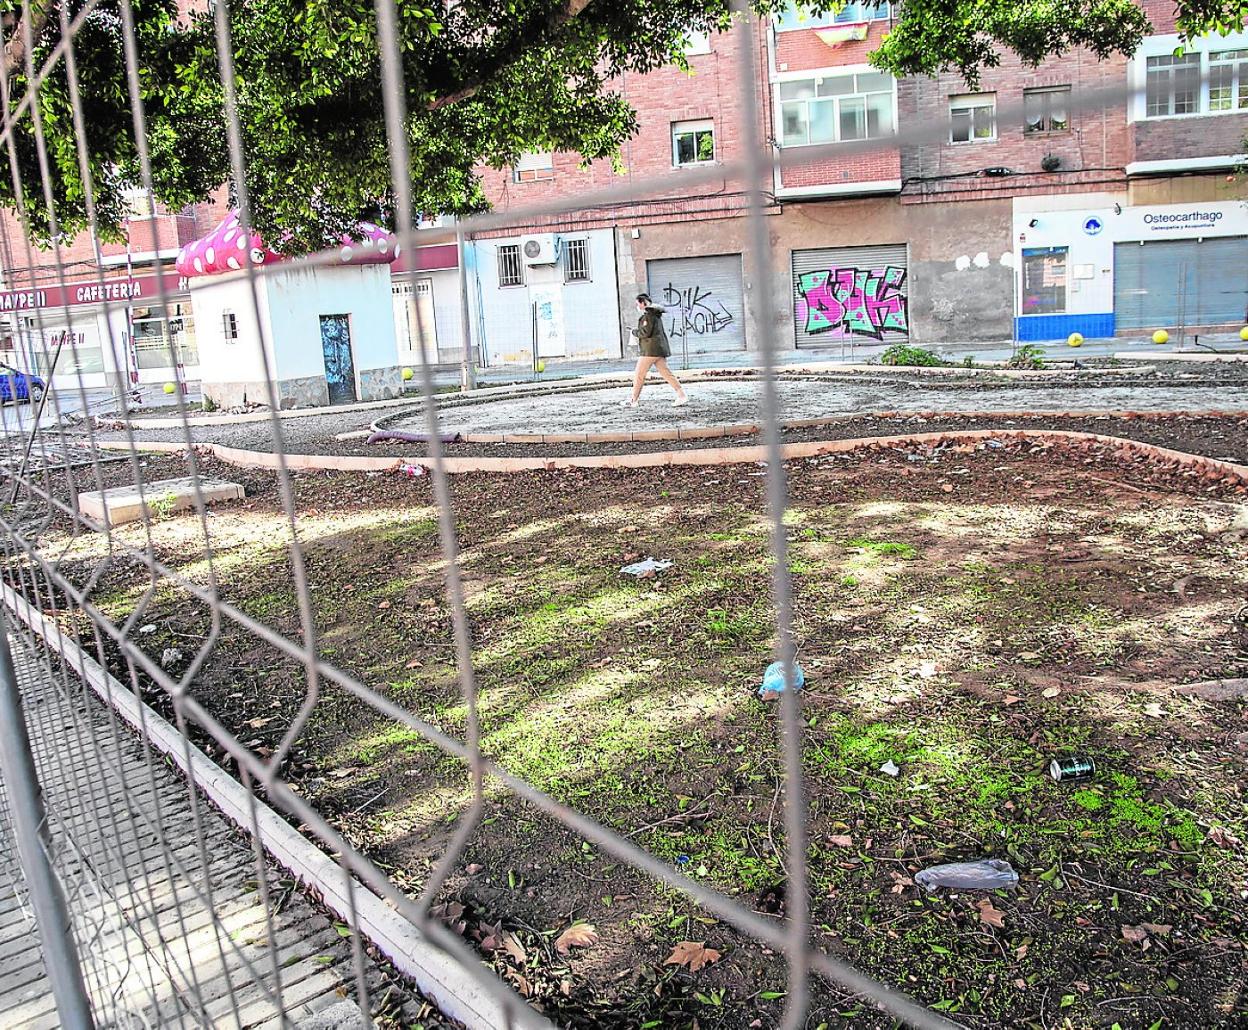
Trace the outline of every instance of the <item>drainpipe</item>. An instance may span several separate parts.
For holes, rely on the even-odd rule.
[[[460,314],[463,349],[461,388],[464,392],[476,389],[475,361],[474,363],[467,275],[465,233],[457,218],[457,236],[458,274],[461,310]]]

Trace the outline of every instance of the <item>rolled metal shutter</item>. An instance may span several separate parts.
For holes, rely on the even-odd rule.
[[[1248,312],[1248,239],[1241,237],[1216,238],[1116,244],[1114,282],[1116,327],[1121,330],[1144,330],[1160,327],[1241,324]]]
[[[831,345],[906,342],[909,337],[908,295],[909,291],[907,248],[905,244],[879,246],[796,250],[792,254],[792,293],[797,347],[826,347]]]
[[[706,257],[652,260],[647,262],[648,291],[655,303],[667,309],[664,321],[674,355],[744,350],[746,345],[741,254]]]

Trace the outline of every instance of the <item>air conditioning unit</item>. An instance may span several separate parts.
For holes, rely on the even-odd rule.
[[[561,239],[553,234],[545,234],[526,237],[521,238],[520,248],[525,264],[529,266],[552,265],[558,261]]]

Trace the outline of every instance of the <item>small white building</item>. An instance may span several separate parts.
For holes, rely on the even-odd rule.
[[[536,359],[563,358],[582,360],[618,358],[622,355],[624,317],[621,313],[614,234],[611,228],[472,240],[466,247],[470,300],[482,361],[488,365],[531,365]]]
[[[316,265],[289,262],[265,248],[258,238],[243,233],[234,214],[208,236],[184,248],[177,265],[189,278],[199,346],[201,388],[205,400],[223,406],[270,402],[268,383],[271,379],[279,408],[341,404],[398,397],[402,391],[402,367],[396,342],[395,308],[389,266],[396,256],[393,238],[378,228],[366,225],[367,238],[358,242],[344,241],[340,264]],[[252,281],[245,267],[248,248],[252,264],[265,267]]]

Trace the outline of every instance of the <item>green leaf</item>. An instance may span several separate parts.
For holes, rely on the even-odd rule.
[[[1072,994],[1062,995],[1059,1007],[1063,1009],[1067,1008],[1073,1005],[1076,1000],[1076,996]]]

